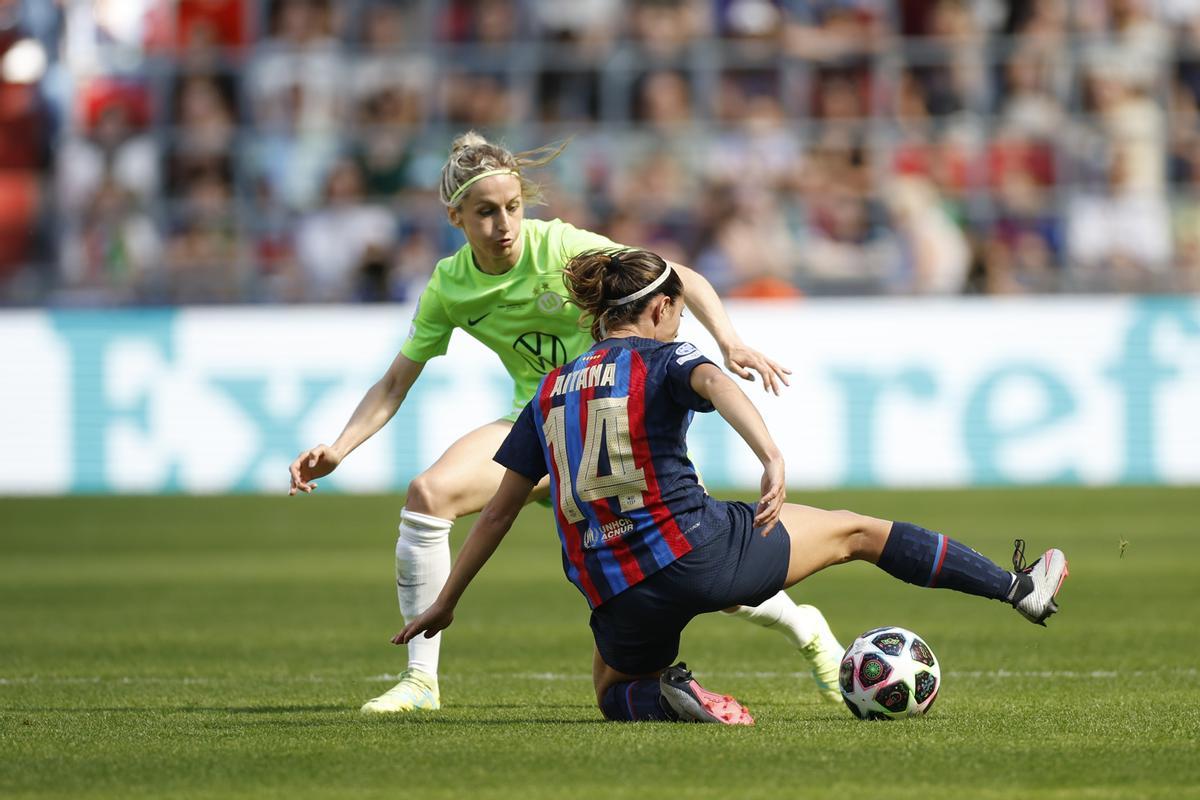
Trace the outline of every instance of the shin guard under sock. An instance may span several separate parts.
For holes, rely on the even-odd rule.
[[[877,564],[883,570],[905,582],[929,588],[947,588],[992,599],[1007,600],[1014,578],[1013,574],[965,545],[948,537],[909,523],[895,522]]]

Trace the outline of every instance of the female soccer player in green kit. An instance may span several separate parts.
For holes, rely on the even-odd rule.
[[[580,322],[581,310],[568,302],[562,272],[569,259],[584,251],[617,246],[605,237],[560,222],[524,219],[526,205],[540,203],[541,189],[524,175],[527,169],[549,163],[563,148],[514,154],[471,131],[455,139],[441,176],[440,195],[451,223],[462,230],[468,242],[452,256],[439,261],[420,300],[406,341],[383,377],[368,390],[337,439],[302,452],[291,465],[291,494],[308,493],[350,453],[392,419],[428,360],[445,353],[454,327],[461,328],[496,353],[514,381],[513,413],[463,435],[432,465],[409,483],[395,551],[399,606],[406,621],[412,621],[436,599],[450,571],[449,532],[455,518],[480,511],[496,491],[506,470],[491,459],[544,375],[591,348],[592,335]],[[734,615],[781,632],[808,658],[821,697],[838,703],[836,680],[842,649],[818,609],[795,604],[781,591],[758,606],[733,609]],[[685,266],[672,264],[683,282],[685,303],[718,343],[727,370],[748,381],[759,375],[765,390],[778,393],[789,371],[740,341],[709,281]],[[364,704],[363,712],[390,713],[441,707],[437,678],[440,636],[412,641],[408,646],[408,665],[396,687]],[[548,495],[548,481],[541,481],[529,498],[542,499]]]

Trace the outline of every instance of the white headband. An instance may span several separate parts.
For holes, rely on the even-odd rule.
[[[637,300],[648,295],[662,285],[672,272],[670,264],[666,263],[663,272],[658,277],[645,287],[625,297],[614,300],[607,301],[607,305],[610,307],[620,306]]]

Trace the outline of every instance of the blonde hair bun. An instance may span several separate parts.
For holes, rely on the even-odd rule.
[[[476,131],[470,130],[456,137],[451,144],[450,151],[453,154],[466,149],[489,144],[488,140]]]

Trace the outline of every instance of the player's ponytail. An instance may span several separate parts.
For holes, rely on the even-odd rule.
[[[599,341],[606,337],[608,332],[619,325],[636,320],[654,297],[661,293],[677,300],[682,294],[684,288],[677,272],[668,269],[666,262],[658,255],[646,250],[615,248],[584,251],[570,260],[564,270],[564,283],[576,305],[582,310],[581,324],[589,324],[593,339]]]
[[[488,174],[512,174],[518,177],[521,184],[522,197],[526,205],[535,205],[543,202],[542,186],[526,178],[524,171],[528,168],[537,168],[549,163],[565,149],[567,142],[545,146],[514,154],[501,145],[492,143],[479,133],[472,130],[458,136],[452,142],[449,156],[442,169],[439,190],[440,199],[446,207],[458,208],[465,199],[474,181]]]

